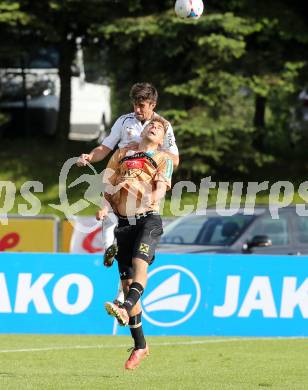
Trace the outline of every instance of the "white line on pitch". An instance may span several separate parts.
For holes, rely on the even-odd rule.
[[[241,337],[232,338],[201,340],[194,340],[179,342],[171,342],[151,343],[150,345],[155,347],[158,346],[171,346],[192,345],[216,343],[223,343],[243,341],[256,341],[260,340],[264,341],[268,340],[272,341],[279,340],[283,340],[304,339],[304,337]],[[0,350],[0,353],[7,353],[30,352],[53,351],[62,350],[67,350],[90,349],[108,349],[127,348],[128,344],[111,345],[113,344],[104,344],[100,345],[86,345],[64,346],[56,346],[36,348],[10,349],[6,349]]]

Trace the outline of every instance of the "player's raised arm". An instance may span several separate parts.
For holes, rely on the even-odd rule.
[[[81,154],[81,155],[78,159],[76,164],[80,167],[85,166],[89,163],[93,163],[98,162],[102,160],[110,153],[112,149],[109,148],[104,145],[100,145],[92,150],[89,154]]]
[[[165,135],[164,140],[162,147],[162,150],[168,155],[170,159],[172,159],[173,164],[173,168],[176,168],[179,164],[179,153],[175,138],[174,133],[172,126],[168,121],[168,125],[167,130]]]
[[[156,187],[153,191],[152,196],[152,203],[159,203],[161,199],[163,199],[165,196],[167,190],[169,189],[167,183],[165,182],[159,181],[156,183]]]
[[[169,155],[167,156],[172,160],[173,164],[173,167],[176,168],[178,167],[179,163],[179,155],[172,154],[171,152],[165,151],[165,153]]]
[[[159,203],[161,199],[165,198],[166,191],[170,190],[171,188],[171,178],[173,170],[173,164],[172,159],[166,158],[159,164],[156,176],[154,180],[155,182],[155,188],[152,192],[151,197],[151,202],[154,203]],[[170,155],[166,153],[167,157],[168,156]]]
[[[76,164],[80,167],[85,166],[88,162],[93,163],[98,162],[106,158],[108,155],[115,147],[120,140],[121,136],[121,124],[122,120],[121,116],[114,124],[111,129],[110,133],[103,141],[101,145],[95,148],[88,154],[82,154],[78,159]]]

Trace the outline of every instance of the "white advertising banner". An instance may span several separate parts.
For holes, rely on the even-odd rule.
[[[103,253],[102,228],[102,222],[97,221],[94,217],[82,216],[78,216],[69,221],[73,224],[73,232],[70,244],[70,253]]]
[[[70,253],[104,253],[104,246],[109,247],[113,242],[113,232],[116,225],[116,218],[112,213],[109,219],[105,220],[104,223],[98,221],[92,216],[76,216],[68,221],[73,225],[73,231],[69,247],[70,249]],[[163,218],[163,227],[173,219]],[[104,235],[103,232],[103,227],[104,229]]]

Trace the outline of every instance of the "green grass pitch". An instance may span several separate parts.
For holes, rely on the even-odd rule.
[[[308,389],[308,339],[266,339],[199,337],[147,337],[150,348],[150,355],[137,370],[128,372],[123,369],[124,363],[129,354],[126,350],[131,346],[131,339],[123,336],[54,336],[32,335],[0,335],[0,389],[58,389],[110,389],[141,390],[216,389],[248,390],[253,389]]]

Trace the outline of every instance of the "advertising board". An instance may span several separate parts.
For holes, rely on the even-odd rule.
[[[167,335],[272,336],[308,336],[308,257],[303,256],[219,255],[184,255],[158,254],[154,263],[149,269],[148,284],[142,297],[143,317],[143,327],[146,335]],[[1,262],[0,275],[0,333],[9,333],[113,334],[115,330],[113,318],[108,317],[104,309],[104,302],[112,300],[115,296],[119,279],[116,265],[109,270],[102,266],[102,256],[97,254],[88,255],[58,254],[29,254],[1,253],[0,258]],[[129,334],[128,328],[116,327],[116,334]]]

